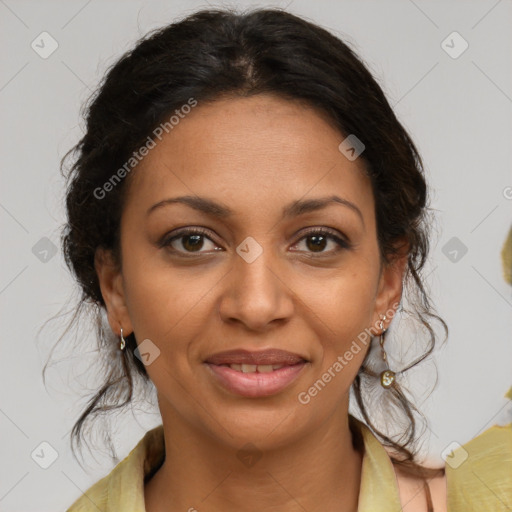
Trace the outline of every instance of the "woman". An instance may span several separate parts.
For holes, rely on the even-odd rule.
[[[78,157],[70,171],[67,198],[68,223],[63,241],[67,261],[82,288],[84,304],[96,305],[98,317],[105,311],[116,342],[99,326],[99,338],[109,351],[107,378],[75,425],[73,435],[79,442],[86,421],[102,412],[130,404],[138,380],[155,385],[163,424],[147,433],[127,458],[69,507],[70,512],[97,510],[141,512],[272,510],[280,511],[505,510],[511,505],[511,429],[497,426],[448,455],[453,462],[436,471],[422,466],[417,459],[416,408],[406,399],[401,376],[431,353],[437,340],[432,320],[447,328],[431,307],[420,276],[428,251],[427,188],[418,152],[367,69],[345,43],[313,24],[280,10],[258,10],[244,14],[213,10],[199,12],[148,36],[112,67],[88,108],[86,134],[75,149]],[[420,327],[415,345],[421,346],[421,334],[427,334],[427,347],[419,357],[396,368],[389,365],[384,341],[396,312],[416,318]],[[361,421],[348,413],[350,390],[361,412]],[[380,425],[395,425],[396,435]]]

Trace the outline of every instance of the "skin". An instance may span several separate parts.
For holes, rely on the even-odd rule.
[[[148,338],[159,348],[160,354],[146,369],[157,390],[165,435],[166,462],[145,487],[146,508],[149,512],[188,510],[193,506],[199,511],[258,510],[286,512],[302,510],[357,511],[363,455],[354,449],[348,423],[349,389],[367,352],[368,344],[305,406],[296,397],[310,388],[365,329],[377,326],[381,314],[392,315],[400,301],[406,253],[387,265],[380,265],[373,192],[361,158],[350,162],[337,147],[344,138],[317,109],[267,94],[245,98],[226,98],[197,106],[153,148],[130,177],[121,223],[121,267],[117,266],[109,251],[97,250],[96,267],[112,331],[134,332],[139,343]],[[264,398],[245,398],[228,392],[215,383],[203,362],[212,353],[238,348],[261,350],[274,347],[298,353],[310,361],[293,384],[278,394]],[[146,210],[165,199],[184,195],[205,197],[233,209],[232,218],[218,218],[177,202],[158,208],[148,215]],[[282,209],[294,201],[334,195],[352,202],[361,213],[335,202],[319,210],[284,219]],[[157,242],[182,227],[202,227],[209,232],[198,252],[190,249],[190,239],[182,238],[163,248]],[[341,248],[330,238],[318,250],[304,232],[310,227],[325,228],[350,241],[351,248]],[[235,250],[248,237],[254,237],[264,252],[249,264]],[[247,442],[255,445],[261,457],[251,468],[244,465],[236,455]]]

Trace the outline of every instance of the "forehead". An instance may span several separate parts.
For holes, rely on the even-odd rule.
[[[345,136],[332,125],[324,114],[306,104],[269,95],[258,95],[244,98],[227,98],[204,104],[199,103],[189,114],[183,116],[162,138],[139,164],[131,177],[127,202],[149,207],[160,200],[181,194],[205,196],[220,199],[242,213],[256,205],[288,203],[299,198],[323,196],[334,193],[356,202],[365,216],[373,213],[373,197],[370,180],[365,173],[364,161],[360,158],[350,162],[337,148]]]

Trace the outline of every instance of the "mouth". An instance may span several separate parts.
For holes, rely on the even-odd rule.
[[[281,392],[293,382],[300,374],[309,361],[300,355],[277,349],[264,350],[266,351],[252,352],[245,350],[236,350],[214,354],[204,361],[216,383],[232,393],[251,398],[271,396]]]
[[[303,361],[307,361],[307,359],[298,354],[278,349],[269,349],[261,351],[250,351],[242,349],[237,349],[214,354],[208,357],[205,362],[210,364],[221,365],[260,366],[280,366],[293,365]]]
[[[276,370],[283,368],[285,366],[289,366],[291,365],[277,364],[274,365],[270,364],[261,365],[249,364],[222,364],[217,366],[228,367],[236,371],[248,374],[249,373],[269,373]]]

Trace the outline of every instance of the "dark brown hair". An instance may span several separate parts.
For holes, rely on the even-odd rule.
[[[111,67],[86,108],[86,134],[64,158],[61,166],[71,154],[77,157],[67,172],[67,223],[61,238],[66,262],[80,286],[81,299],[72,321],[87,308],[99,318],[105,306],[94,265],[95,250],[100,247],[111,249],[119,261],[119,227],[127,178],[113,186],[106,196],[98,198],[97,192],[148,138],[156,127],[193,97],[199,104],[228,95],[249,96],[268,92],[283,98],[306,102],[325,115],[341,134],[355,136],[366,145],[362,155],[374,190],[378,242],[382,261],[385,265],[407,247],[408,257],[404,288],[412,308],[401,312],[411,314],[428,334],[427,346],[421,357],[405,365],[404,372],[429,355],[435,346],[436,335],[429,321],[438,320],[448,334],[446,323],[434,313],[420,275],[426,261],[430,239],[427,200],[427,187],[420,156],[409,135],[397,119],[383,92],[370,72],[349,45],[317,25],[278,9],[260,9],[242,13],[231,10],[204,10],[148,34]],[[99,414],[124,407],[135,397],[136,380],[149,381],[144,365],[132,354],[137,345],[133,334],[127,337],[127,349],[123,352],[110,350],[105,379],[74,426],[71,436],[79,446],[85,423]],[[411,469],[421,469],[414,460],[416,454],[412,448],[417,436],[414,413],[418,412],[398,382],[383,394],[397,421],[405,417],[403,439],[400,443],[378,428],[365,404],[377,380],[367,368],[366,358],[351,388],[365,421],[385,445],[396,451],[395,462]],[[113,342],[98,319],[98,341],[106,350]]]

